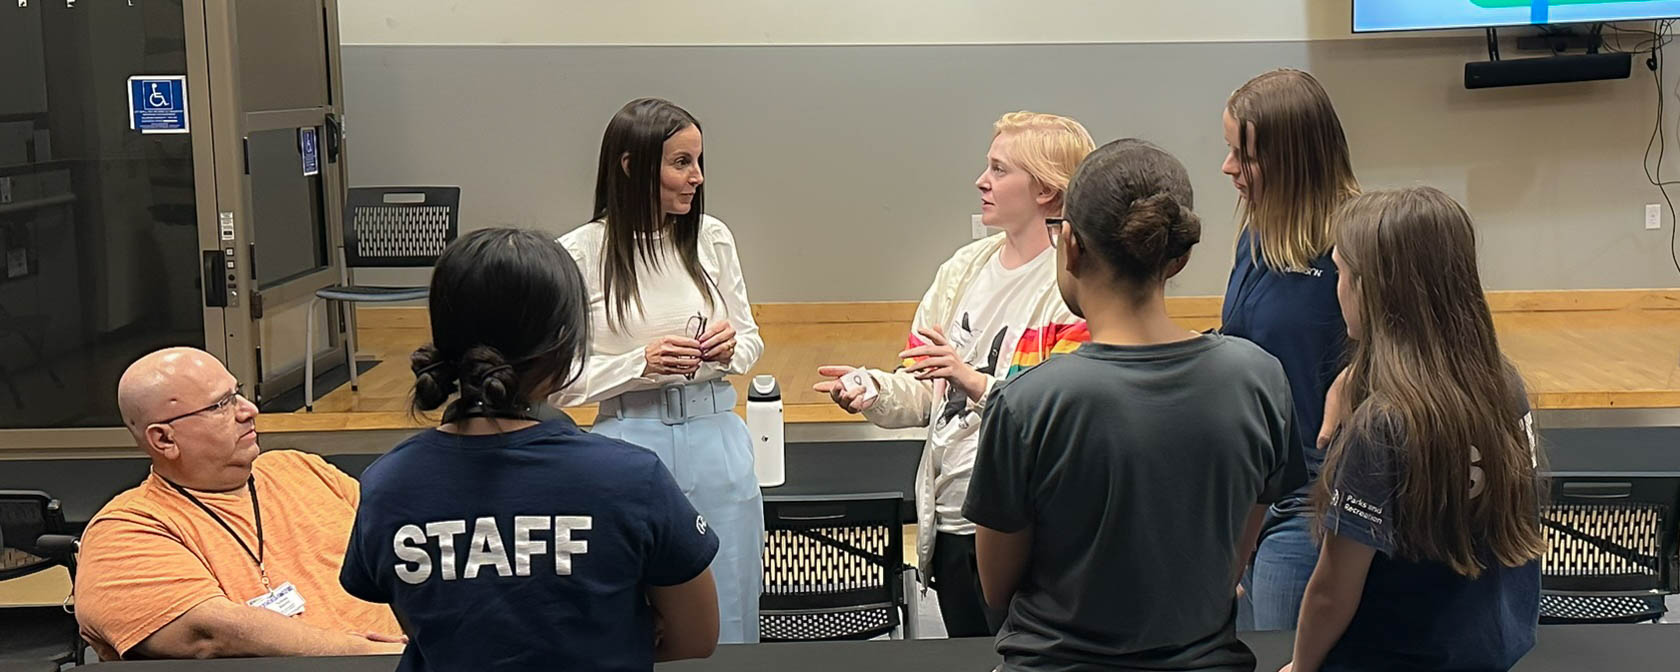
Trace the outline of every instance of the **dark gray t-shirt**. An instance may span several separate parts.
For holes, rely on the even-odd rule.
[[[1164,345],[1127,347],[1087,343],[1073,354],[1053,358],[998,388],[986,407],[977,459],[964,512],[975,524],[1007,533],[1034,528],[1030,560],[996,644],[1009,670],[1253,670],[1255,658],[1234,634],[1237,547],[1251,508],[1276,501],[1306,480],[1287,380],[1279,361],[1248,341],[1217,334]]]

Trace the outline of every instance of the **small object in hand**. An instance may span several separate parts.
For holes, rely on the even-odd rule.
[[[878,395],[878,390],[871,375],[864,369],[856,368],[841,377],[840,381],[845,391],[852,392],[860,389],[864,391],[857,401],[866,402],[875,399]]]
[[[688,319],[686,327],[687,336],[699,342],[707,329],[708,319],[700,313],[697,313]],[[693,380],[698,370],[684,374],[687,380]]]

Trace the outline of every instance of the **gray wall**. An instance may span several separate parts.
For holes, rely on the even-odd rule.
[[[1250,76],[1274,66],[1304,67],[1320,76],[1335,99],[1367,188],[1429,182],[1464,200],[1480,224],[1484,283],[1491,289],[1672,287],[1677,276],[1668,256],[1670,217],[1660,232],[1642,230],[1643,205],[1663,199],[1646,181],[1640,162],[1655,114],[1654,84],[1639,56],[1631,80],[1480,91],[1462,89],[1462,63],[1487,58],[1480,38],[1407,38],[1293,42],[994,46],[702,47],[514,46],[345,46],[343,53],[353,184],[461,184],[464,228],[511,224],[559,234],[587,218],[599,135],[611,113],[633,96],[656,95],[676,100],[703,120],[707,144],[708,209],[735,230],[754,301],[905,300],[919,298],[937,265],[968,238],[968,220],[979,204],[972,183],[981,168],[992,121],[1002,112],[1023,108],[1067,114],[1084,121],[1099,142],[1125,136],[1150,138],[1177,154],[1191,168],[1206,229],[1203,246],[1171,291],[1183,295],[1219,294],[1229,268],[1235,194],[1218,169],[1225,152],[1218,117],[1226,95]],[[366,280],[421,281],[423,271],[363,272]]]

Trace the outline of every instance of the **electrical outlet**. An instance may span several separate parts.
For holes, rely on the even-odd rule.
[[[987,228],[983,222],[983,216],[979,214],[973,214],[971,217],[971,238],[977,240],[986,237],[988,234]]]
[[[9,204],[14,200],[13,189],[13,177],[0,177],[0,204]]]
[[[1662,224],[1662,208],[1661,204],[1652,203],[1645,206],[1644,228],[1648,230],[1657,230],[1661,228]]]

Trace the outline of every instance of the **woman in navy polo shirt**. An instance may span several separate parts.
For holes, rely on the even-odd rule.
[[[1253,607],[1242,624],[1259,630],[1294,629],[1302,595],[1319,553],[1311,535],[1310,493],[1323,461],[1322,439],[1314,442],[1315,431],[1323,425],[1326,396],[1342,365],[1346,330],[1336,298],[1337,272],[1330,255],[1334,237],[1332,215],[1340,205],[1358,193],[1344,132],[1327,93],[1309,73],[1285,69],[1261,74],[1233,92],[1223,113],[1224,137],[1230,150],[1221,170],[1232,179],[1240,195],[1240,227],[1234,265],[1224,297],[1221,333],[1254,341],[1282,363],[1291,388],[1310,483],[1274,504],[1266,519],[1250,573],[1243,583]]]
[[[566,416],[538,422],[532,409],[580,375],[589,353],[589,303],[578,267],[559,245],[532,232],[488,228],[465,235],[446,250],[434,269],[429,301],[432,341],[413,354],[415,410],[431,410],[446,405],[439,427],[416,434],[370,465],[361,478],[361,500],[340,577],[351,596],[392,606],[409,639],[399,670],[532,669],[648,670],[658,660],[709,656],[718,639],[717,597],[710,567],[719,541],[654,452],[618,440],[583,432]]]

